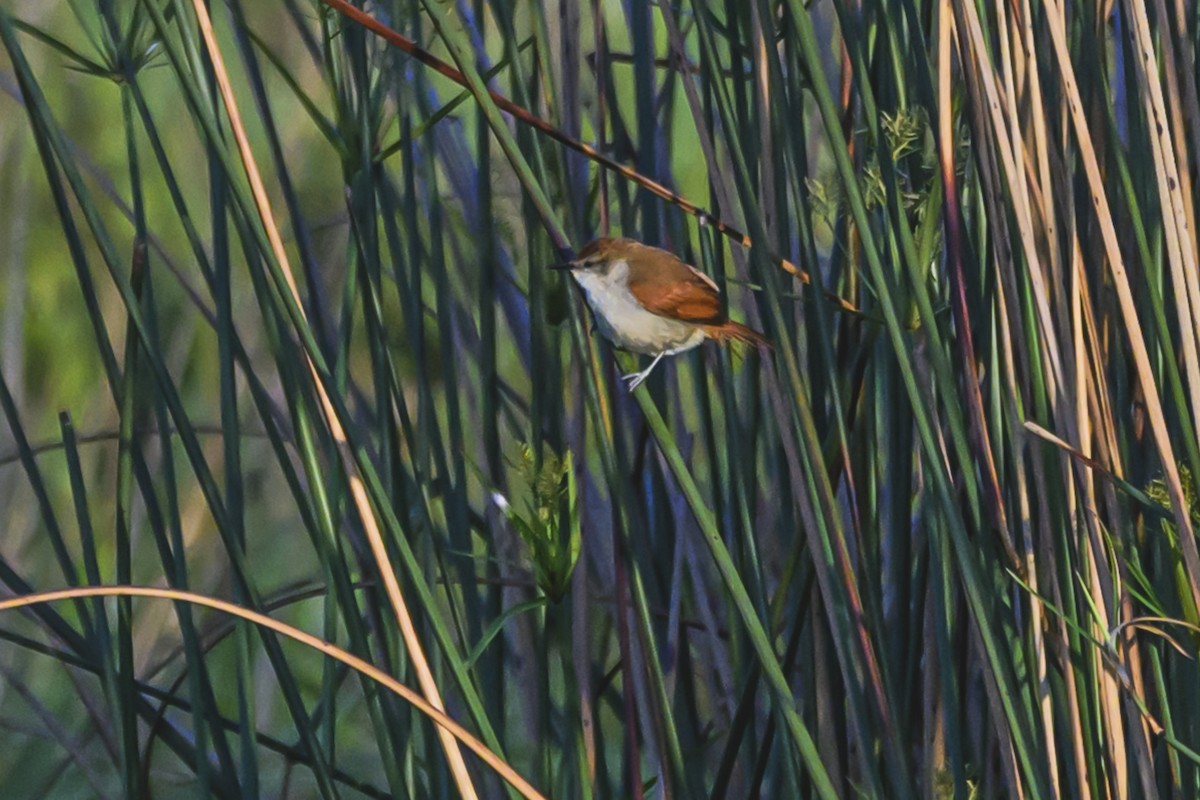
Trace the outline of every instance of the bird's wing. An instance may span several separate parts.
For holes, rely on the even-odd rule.
[[[681,261],[676,260],[644,277],[630,280],[628,288],[641,305],[651,312],[662,316],[699,324],[715,324],[725,321],[720,308],[719,290],[712,279]]]

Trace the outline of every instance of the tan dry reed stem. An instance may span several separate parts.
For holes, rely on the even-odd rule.
[[[32,594],[0,600],[0,612],[71,599],[99,597],[139,597],[185,602],[235,616],[292,639],[342,663],[377,682],[412,705],[437,725],[439,731],[466,746],[528,800],[547,800],[544,796],[502,759],[441,709],[432,705],[418,693],[374,665],[335,645],[300,629],[257,612],[220,599],[181,590],[139,586],[91,586]]]
[[[396,617],[407,651],[425,698],[434,709],[445,711],[440,692],[417,634],[415,626],[388,556],[386,546],[363,482],[349,448],[345,433],[309,353],[305,357],[319,399],[322,411],[338,451],[364,531]],[[262,222],[274,255],[286,279],[293,298],[303,316],[303,307],[287,254],[244,128],[220,50],[217,44],[209,15],[202,0],[192,0],[229,120]],[[471,777],[456,739],[445,728],[439,727],[438,734],[458,788],[464,798],[474,800],[477,796]]]

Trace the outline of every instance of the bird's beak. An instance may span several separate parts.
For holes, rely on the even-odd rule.
[[[547,269],[556,270],[571,270],[576,268],[576,264],[572,262],[566,262],[562,263],[549,265],[548,264]]]

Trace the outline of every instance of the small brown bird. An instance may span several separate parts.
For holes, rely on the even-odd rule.
[[[625,376],[631,392],[642,383],[662,358],[692,349],[708,339],[724,342],[734,339],[759,346],[770,346],[763,335],[726,317],[721,310],[718,287],[713,280],[667,251],[625,238],[599,238],[584,246],[573,261],[551,267],[569,270],[584,291],[601,333],[619,348],[656,357],[645,370]]]

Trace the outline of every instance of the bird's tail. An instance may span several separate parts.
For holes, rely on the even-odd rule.
[[[734,340],[769,349],[773,349],[769,340],[761,334],[739,323],[730,320],[718,325],[705,326],[705,331],[709,337],[723,343]]]

